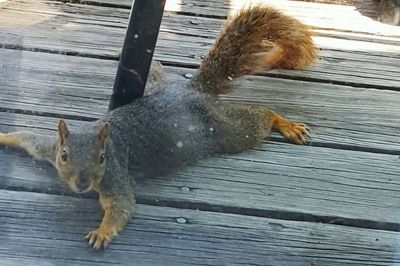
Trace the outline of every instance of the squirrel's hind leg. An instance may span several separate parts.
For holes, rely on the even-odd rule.
[[[293,122],[280,116],[266,107],[247,105],[239,105],[227,103],[224,103],[222,108],[224,116],[222,114],[217,122],[218,124],[216,132],[223,132],[216,139],[217,141],[215,146],[219,147],[221,153],[237,153],[248,149],[256,145],[269,135],[272,130],[277,131],[292,143],[299,144],[306,144],[306,139],[308,135],[309,128],[305,124]]]
[[[265,120],[265,126],[278,132],[292,143],[296,144],[303,145],[307,143],[306,139],[309,134],[309,127],[303,123],[299,123],[293,122],[279,115],[274,112],[269,110],[266,115]]]

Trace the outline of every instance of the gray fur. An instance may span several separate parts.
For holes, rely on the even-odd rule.
[[[38,160],[46,160],[54,165],[55,160],[56,156],[56,135],[53,136],[33,134],[30,132],[20,131],[22,132],[17,132],[13,133],[14,136],[24,141],[18,145],[19,147],[27,151],[33,157]]]
[[[207,95],[191,88],[191,83],[186,85],[172,84],[156,94],[138,99],[132,103],[119,108],[108,114],[105,118],[95,122],[95,125],[106,122],[110,124],[110,136],[106,152],[107,156],[107,169],[118,167],[127,168],[129,177],[147,177],[164,175],[172,172],[187,164],[216,153],[226,153],[239,152],[252,146],[268,133],[264,128],[262,120],[268,110],[264,108],[234,105],[220,101],[218,96]],[[104,175],[103,182],[112,183],[110,179],[120,182],[114,175],[122,169],[116,170],[108,171],[111,176]],[[116,191],[121,188],[117,184]],[[104,186],[105,190],[111,186]],[[114,164],[117,159],[118,164]]]
[[[104,211],[103,220],[98,229],[88,233],[89,244],[96,249],[106,245],[128,221],[134,210],[134,177],[148,178],[168,174],[196,160],[215,154],[240,152],[253,146],[268,134],[271,128],[276,129],[287,138],[299,144],[305,143],[306,126],[302,124],[294,124],[263,107],[235,105],[220,101],[218,94],[223,93],[232,88],[231,80],[245,74],[255,73],[265,66],[274,67],[303,68],[315,60],[315,47],[311,39],[311,35],[306,26],[268,6],[259,5],[255,7],[242,10],[227,23],[216,43],[204,60],[193,81],[183,84],[162,84],[162,68],[153,64],[150,79],[156,82],[149,86],[154,88],[151,95],[136,100],[109,113],[103,118],[81,129],[70,131],[62,119],[59,123],[59,137],[50,142],[33,135],[18,137],[8,134],[0,135],[0,143],[23,147],[32,154],[52,161],[56,167],[62,181],[77,193],[93,189],[99,192],[99,198]],[[273,35],[282,43],[287,58],[272,56],[262,60],[253,55],[265,51],[266,46],[262,44],[265,37]]]

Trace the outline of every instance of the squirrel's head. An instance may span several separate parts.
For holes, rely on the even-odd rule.
[[[60,180],[73,191],[79,193],[84,193],[89,191],[100,182],[105,172],[106,162],[106,158],[105,154],[106,150],[107,139],[109,135],[109,123],[102,123],[96,128],[92,130],[81,132],[83,131],[70,132],[67,127],[65,121],[61,119],[58,125],[58,140],[56,148],[57,152],[55,163],[56,168],[59,174]]]

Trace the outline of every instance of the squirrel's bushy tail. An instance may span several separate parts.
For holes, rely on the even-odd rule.
[[[245,8],[229,18],[223,27],[220,34],[215,43],[204,59],[194,79],[194,86],[203,92],[219,94],[227,92],[231,87],[231,80],[240,76],[249,74],[253,74],[264,69],[278,68],[281,69],[304,69],[310,65],[315,59],[316,55],[316,48],[312,40],[312,34],[307,26],[296,19],[286,15],[280,11],[270,6],[264,5],[256,5],[256,6]]]

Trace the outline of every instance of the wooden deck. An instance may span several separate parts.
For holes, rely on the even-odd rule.
[[[177,175],[148,180],[139,180],[137,186],[138,213],[105,252],[90,252],[83,237],[101,221],[101,211],[94,194],[80,197],[67,191],[60,183],[54,170],[47,164],[34,161],[24,154],[0,148],[0,265],[301,265],[399,265],[400,259],[400,27],[381,24],[359,14],[353,7],[280,0],[267,0],[311,25],[317,34],[315,40],[320,48],[318,64],[308,71],[271,71],[244,79],[245,88],[226,96],[227,100],[265,105],[293,119],[309,123],[313,127],[312,143],[308,146],[289,145],[277,134],[257,148],[235,156],[219,156],[197,163]],[[84,0],[82,4],[51,0],[11,0],[0,4],[0,61],[0,132],[28,129],[47,134],[55,134],[57,118],[64,117],[75,128],[99,117],[106,112],[117,65],[118,52],[123,40],[131,0]],[[192,74],[216,36],[225,16],[242,1],[188,0],[168,0],[155,57],[164,63],[168,82],[184,80],[187,73]]]

